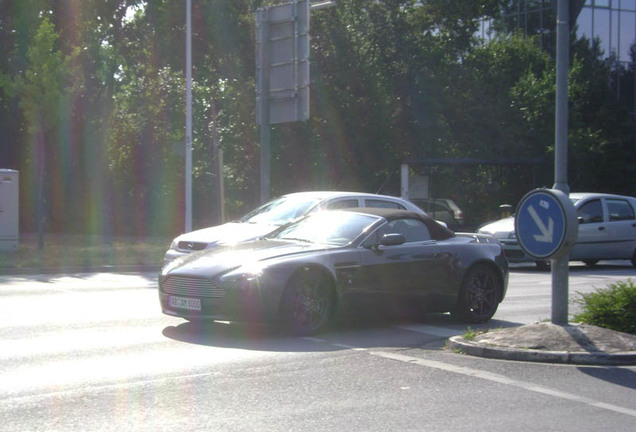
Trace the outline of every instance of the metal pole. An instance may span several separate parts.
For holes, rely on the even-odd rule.
[[[401,165],[401,198],[407,200],[409,199],[409,165],[405,163],[404,163],[402,164]]]
[[[187,0],[186,3],[186,92],[186,126],[185,149],[185,232],[192,232],[192,88],[192,70],[191,47],[191,0]]]
[[[260,32],[261,36],[262,55],[260,72],[261,76],[261,93],[259,102],[260,104],[260,142],[261,148],[260,154],[261,158],[260,163],[260,199],[262,204],[268,201],[270,196],[270,183],[271,163],[270,159],[271,149],[270,110],[270,83],[269,36],[269,8],[262,9],[262,16]]]
[[[216,224],[222,224],[224,217],[223,175],[222,151],[219,146],[218,119],[218,114],[216,106],[213,100],[210,102],[211,118],[210,127],[211,125],[212,145],[212,157],[214,164],[213,169],[215,181],[214,186],[216,198]]]
[[[555,164],[555,181],[554,188],[569,195],[569,187],[567,179],[568,129],[568,82],[569,40],[569,0],[558,0],[557,19],[557,55],[556,64],[557,72],[556,93]],[[552,323],[558,325],[566,325],[568,321],[568,286],[569,258],[567,255],[551,260],[552,268]]]
[[[219,211],[220,217],[220,224],[223,224],[225,221],[224,187],[223,172],[223,151],[220,147],[217,150],[217,162],[218,182],[218,192],[220,207]]]

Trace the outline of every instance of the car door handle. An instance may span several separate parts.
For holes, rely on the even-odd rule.
[[[600,231],[602,231],[606,229],[604,228],[606,227],[602,226],[597,229]]]

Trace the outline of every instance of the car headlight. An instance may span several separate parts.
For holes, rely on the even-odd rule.
[[[258,288],[260,284],[259,282],[265,267],[262,263],[257,262],[255,263],[250,263],[243,266],[222,276],[220,280],[225,283],[230,283],[242,290],[249,290]]]
[[[234,280],[245,279],[249,280],[258,279],[262,274],[262,268],[250,268],[242,267],[224,275],[220,278],[223,282]]]

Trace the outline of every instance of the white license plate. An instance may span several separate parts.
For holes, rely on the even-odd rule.
[[[173,296],[169,296],[169,304],[171,307],[190,310],[201,311],[201,299],[179,297]]]

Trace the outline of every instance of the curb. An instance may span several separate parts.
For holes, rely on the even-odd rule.
[[[102,266],[91,266],[87,267],[81,266],[64,267],[44,268],[0,268],[0,276],[9,275],[30,275],[47,274],[86,273],[97,273],[142,272],[159,272],[161,267],[158,265],[104,265]]]
[[[519,349],[490,345],[480,344],[467,340],[460,336],[454,336],[449,339],[449,348],[468,355],[485,358],[506,360],[551,363],[566,364],[595,365],[605,365],[609,366],[626,365],[636,365],[636,352],[605,353],[556,351],[551,351],[528,349]]]

